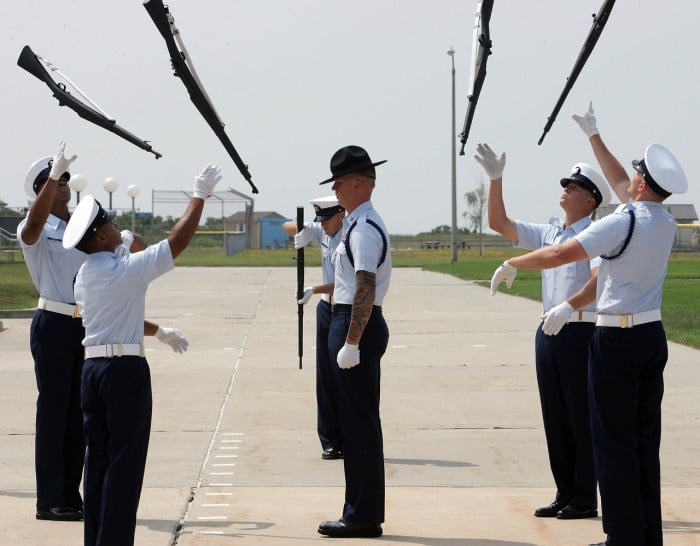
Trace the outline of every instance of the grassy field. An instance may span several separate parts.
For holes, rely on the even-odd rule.
[[[664,288],[662,311],[665,329],[670,340],[700,349],[700,257],[696,254],[682,254],[671,258]],[[392,252],[393,267],[421,267],[427,270],[453,275],[462,279],[476,281],[486,287],[493,272],[504,259],[515,254],[515,250],[502,248],[486,249],[481,257],[477,249],[459,250],[457,263],[452,264],[450,250],[400,250]],[[225,256],[221,249],[201,248],[189,248],[176,261],[176,266],[237,267],[266,267],[295,266],[295,250],[254,250],[242,252],[233,256]],[[0,309],[15,309],[30,308],[36,306],[37,294],[21,258],[18,262],[0,262]],[[502,288],[503,292],[532,299],[539,300],[541,296],[540,275],[538,271],[520,270],[512,289]],[[320,267],[320,254],[317,248],[308,248],[305,253],[305,266],[310,267]]]

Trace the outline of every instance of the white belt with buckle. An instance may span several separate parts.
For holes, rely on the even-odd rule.
[[[661,313],[659,309],[632,314],[620,315],[609,315],[601,314],[597,315],[596,326],[610,327],[629,328],[651,322],[660,321],[661,319]]]
[[[592,311],[573,311],[568,321],[570,323],[582,322],[591,323],[596,323],[596,313]]]
[[[145,356],[145,353],[143,344],[109,344],[107,345],[89,346],[85,348],[85,358],[109,358],[125,356]]]
[[[80,312],[78,306],[74,304],[68,304],[54,301],[41,297],[40,297],[36,308],[76,318],[80,318]]]

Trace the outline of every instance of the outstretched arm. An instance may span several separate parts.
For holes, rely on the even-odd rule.
[[[215,186],[221,178],[220,170],[215,164],[209,164],[204,169],[195,179],[193,195],[184,214],[175,225],[167,239],[170,247],[173,258],[175,258],[185,250],[193,237],[198,227],[201,217],[205,200],[212,194]]]
[[[589,139],[591,145],[595,156],[612,190],[623,204],[628,202],[629,196],[627,191],[630,181],[629,177],[623,166],[613,155],[606,146],[601,137],[598,128],[591,101],[586,113],[582,115],[578,115],[574,114],[572,117]]]
[[[498,158],[493,150],[485,143],[477,145],[477,155],[474,156],[475,160],[483,167],[490,179],[489,192],[487,203],[488,224],[490,228],[514,242],[518,240],[517,228],[515,222],[507,216],[502,191],[502,175],[506,161],[505,152]]]

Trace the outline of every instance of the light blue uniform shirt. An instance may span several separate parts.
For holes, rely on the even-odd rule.
[[[323,284],[335,283],[335,276],[333,264],[333,255],[341,239],[343,230],[342,228],[332,237],[328,236],[323,229],[320,222],[309,222],[304,224],[305,228],[310,230],[313,235],[313,240],[321,245],[322,261]]]
[[[111,344],[139,344],[144,342],[145,296],[149,283],[174,268],[174,263],[169,244],[166,239],[156,244],[149,246],[143,251],[120,256],[112,252],[101,252],[90,254],[78,273],[75,285],[76,302],[79,307],[86,333],[83,343],[84,347]]]
[[[355,273],[360,270],[376,274],[376,288],[374,305],[381,306],[388,289],[392,270],[391,253],[389,234],[381,218],[372,206],[371,201],[367,201],[359,206],[344,218],[341,241],[337,246],[333,259],[335,274],[334,302],[340,304],[352,304],[356,289],[356,280]],[[347,231],[357,219],[357,223],[349,238],[349,245],[353,255],[354,267],[350,263],[344,243]],[[378,264],[384,250],[383,240],[376,228],[365,221],[369,219],[376,223],[382,231],[386,239],[386,257],[382,265],[378,269]]]
[[[677,227],[675,219],[660,203],[641,201],[622,205],[613,213],[596,222],[576,238],[589,256],[618,253],[627,235],[630,221],[626,208],[631,207],[635,215],[635,228],[629,244],[620,257],[610,260],[602,260],[597,285],[597,312],[601,314],[622,315],[660,309],[663,283],[666,275],[668,260],[673,244]]]
[[[591,269],[600,266],[600,257],[589,260],[583,260],[567,264],[554,268],[545,269],[541,270],[542,284],[542,303],[544,312],[561,303],[581,289],[591,278]],[[562,220],[558,218],[550,218],[548,224],[535,224],[515,221],[519,239],[513,246],[517,248],[532,250],[562,243],[582,232],[591,225],[591,220],[587,216],[565,228]],[[595,311],[595,302],[591,302],[581,310]]]
[[[80,267],[86,259],[87,255],[76,249],[64,249],[62,242],[67,223],[50,213],[39,238],[33,245],[28,245],[21,239],[21,233],[27,221],[26,217],[19,224],[17,230],[18,238],[30,276],[40,296],[49,300],[69,304],[75,303],[73,284],[74,278]]]

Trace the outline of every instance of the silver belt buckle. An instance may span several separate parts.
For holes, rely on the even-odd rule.
[[[621,315],[620,318],[620,327],[623,328],[627,328],[631,327],[629,323],[629,319],[630,315]]]

